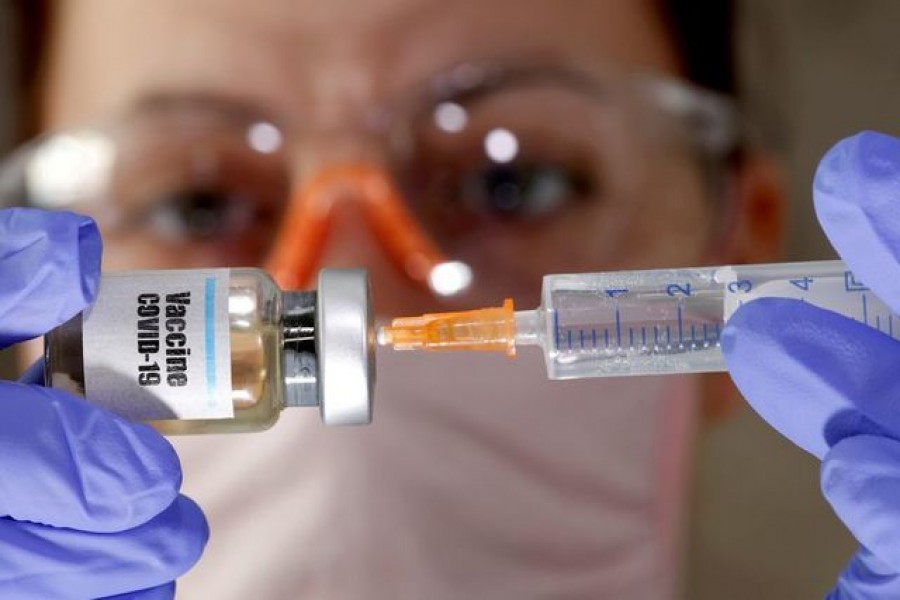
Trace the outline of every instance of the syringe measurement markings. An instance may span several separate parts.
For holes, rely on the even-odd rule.
[[[616,306],[615,313],[616,335],[617,347],[621,348],[621,324],[620,311],[618,306]]]
[[[868,325],[867,299],[865,293],[862,293],[861,296],[863,316],[863,320],[864,324]]]
[[[595,352],[602,348],[609,352],[635,351],[656,353],[662,351],[697,351],[720,345],[722,323],[715,320],[695,319],[685,313],[685,306],[677,301],[675,319],[654,324],[632,325],[628,323],[628,315],[617,302],[612,311],[611,320],[604,328],[603,323],[579,330],[577,341],[568,327],[559,325],[560,314],[554,313],[555,325],[562,331],[566,331],[566,343],[572,351],[578,348],[587,352],[591,351]],[[647,330],[653,326],[653,338],[651,346]],[[601,328],[603,335],[603,346],[599,346],[599,336]],[[620,300],[616,295],[608,294],[617,301]],[[676,292],[686,294],[679,288]],[[590,344],[587,334],[590,329]],[[628,336],[624,340],[626,327]],[[640,328],[640,339],[636,334]],[[743,304],[744,300],[739,300],[739,305]],[[892,322],[888,322],[888,327],[892,327]],[[572,331],[578,326],[573,324]]]
[[[621,343],[617,344],[612,321],[605,328],[602,323],[586,326],[575,324],[570,326],[560,325],[560,338],[563,344],[561,351],[578,354],[614,356],[628,354],[647,356],[675,351],[679,353],[700,351],[719,346],[719,339],[711,337],[714,332],[718,336],[721,332],[719,323],[714,323],[715,329],[708,322],[701,319],[695,320],[689,319],[683,323],[683,339],[680,343],[676,338],[676,323],[629,325],[626,320],[621,326]],[[648,327],[653,327],[655,342],[648,345]],[[604,346],[598,345],[602,328]]]
[[[556,350],[560,350],[560,335],[559,314],[557,311],[554,311],[553,314],[555,334],[555,346]]]

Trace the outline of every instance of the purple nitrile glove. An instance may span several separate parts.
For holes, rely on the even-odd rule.
[[[898,339],[856,321],[796,300],[767,298],[748,303],[734,314],[723,331],[722,346],[730,373],[743,394],[759,414],[790,440],[822,459],[821,487],[826,498],[862,546],[828,597],[834,599],[900,599],[900,343]],[[818,217],[829,239],[856,277],[896,313],[900,311],[900,139],[866,131],[838,143],[822,159],[815,178],[814,197]]]
[[[195,564],[209,536],[203,512],[189,499],[178,494],[181,482],[180,462],[170,444],[148,426],[131,423],[64,392],[25,383],[0,381],[0,597],[21,599],[125,597],[152,600],[174,597],[174,579]],[[69,213],[10,208],[0,211],[0,347],[38,336],[76,315],[93,300],[99,281],[101,242],[96,226],[89,218]]]

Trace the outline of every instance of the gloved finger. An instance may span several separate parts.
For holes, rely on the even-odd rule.
[[[101,240],[96,224],[88,217],[66,212],[52,212],[21,208],[0,210],[0,348],[43,334],[52,328],[69,320],[92,302],[96,294],[100,274]]]
[[[802,448],[822,458],[832,444],[847,436],[869,433],[900,438],[900,379],[897,375],[896,357],[900,351],[900,342],[870,327],[838,314],[797,300],[774,298],[764,298],[745,304],[728,321],[721,337],[724,358],[731,376],[747,401],[773,427]]]
[[[814,181],[814,203],[820,223],[832,244],[857,277],[874,291],[895,313],[900,311],[900,213],[897,209],[897,199],[900,195],[900,139],[874,132],[862,132],[840,142],[827,152],[819,164]]]
[[[826,455],[822,463],[821,484],[823,493],[839,517],[862,545],[868,549],[895,572],[900,572],[900,502],[900,441],[869,435],[862,435],[841,440]]]
[[[102,600],[172,600],[175,596],[175,581],[157,587],[126,593],[108,597]]]
[[[199,507],[187,497],[179,496],[167,509],[143,525],[118,533],[91,533],[0,518],[0,598],[97,598],[160,586],[175,579],[189,569],[199,558],[208,539],[208,525]]]
[[[128,529],[147,521],[167,507],[177,495],[181,482],[181,470],[178,458],[169,442],[146,425],[131,423],[65,392],[13,382],[0,382],[0,491],[0,514],[17,519],[88,531],[107,532]]]
[[[863,547],[852,559],[840,576],[833,590],[826,596],[826,600],[884,600],[900,598],[900,576]]]

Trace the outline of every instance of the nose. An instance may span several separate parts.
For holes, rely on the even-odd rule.
[[[313,272],[320,268],[365,268],[368,274],[372,291],[372,302],[377,315],[387,316],[406,313],[421,308],[426,311],[433,305],[434,299],[425,286],[415,282],[402,271],[388,255],[365,217],[361,203],[354,198],[345,198],[333,208],[332,217],[327,236],[316,263],[313,267]]]
[[[358,231],[349,236],[350,226],[343,224],[342,248],[356,246],[350,254],[367,263],[372,260],[364,254],[377,246],[393,265],[394,269],[422,287],[428,286],[438,295],[453,295],[466,287],[465,266],[448,261],[411,213],[393,181],[384,169],[372,163],[360,161],[328,165],[315,171],[294,193],[284,220],[276,238],[267,268],[284,289],[298,289],[308,284],[322,260],[325,247],[335,245],[329,238],[337,215],[347,214],[351,205],[363,218],[347,218],[348,222],[365,222],[371,234],[364,241]],[[347,251],[339,250],[331,255],[346,257]],[[453,268],[464,273],[448,274]]]

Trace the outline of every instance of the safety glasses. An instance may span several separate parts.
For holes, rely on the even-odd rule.
[[[0,204],[72,210],[94,216],[104,233],[106,251],[133,257],[134,266],[266,265],[284,287],[303,287],[315,272],[340,208],[353,205],[393,264],[407,276],[443,298],[478,289],[514,296],[519,288],[533,289],[543,273],[595,270],[627,265],[663,231],[675,229],[710,237],[727,209],[727,172],[741,142],[734,109],[727,99],[662,77],[601,77],[557,66],[462,65],[389,106],[375,108],[340,128],[323,128],[314,123],[285,122],[233,101],[203,96],[153,98],[104,125],[48,134],[15,153],[0,170]],[[329,145],[350,149],[342,153],[322,153]]]

